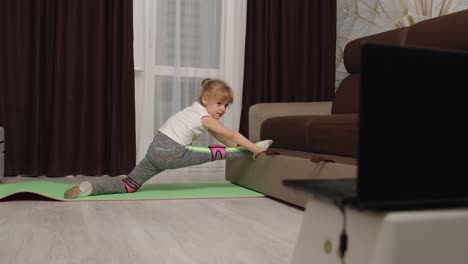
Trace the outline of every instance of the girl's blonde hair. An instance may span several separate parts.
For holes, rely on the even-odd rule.
[[[201,82],[202,90],[199,99],[200,104],[202,101],[202,97],[207,94],[211,94],[222,93],[223,95],[223,99],[227,100],[228,104],[232,104],[233,102],[233,94],[232,90],[228,84],[222,80],[206,78],[207,79],[202,80]]]

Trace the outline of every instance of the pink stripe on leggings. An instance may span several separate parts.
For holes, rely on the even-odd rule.
[[[130,193],[136,192],[140,187],[142,185],[140,185],[133,180],[129,177],[126,177],[126,178],[122,180],[125,186],[127,192]]]

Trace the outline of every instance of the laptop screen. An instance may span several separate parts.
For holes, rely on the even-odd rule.
[[[358,174],[358,192],[361,200],[366,201],[395,200],[399,201],[453,199],[468,198],[468,53],[367,43],[362,45],[361,60],[362,64],[360,108],[360,122]]]

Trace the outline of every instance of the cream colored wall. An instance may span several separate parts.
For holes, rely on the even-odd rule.
[[[466,9],[468,9],[468,0],[337,0],[337,32],[336,55],[336,88],[348,74],[345,69],[343,63],[343,51],[346,44],[350,41],[357,38],[377,33],[410,25],[426,19]]]

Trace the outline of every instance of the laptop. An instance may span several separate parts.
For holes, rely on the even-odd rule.
[[[363,43],[361,53],[360,123],[358,151],[358,171],[356,180],[284,180],[283,185],[299,189],[342,205],[365,209],[397,209],[440,208],[468,206],[468,53],[450,50],[395,46],[373,43]]]

